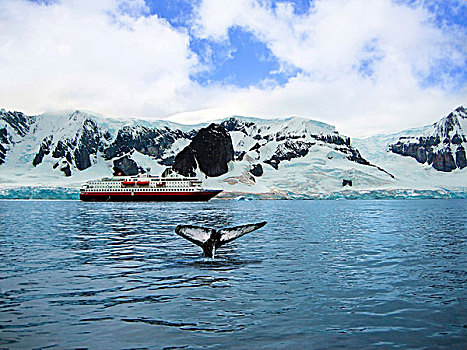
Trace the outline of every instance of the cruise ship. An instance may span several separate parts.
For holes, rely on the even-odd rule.
[[[181,177],[172,173],[166,176],[154,176],[141,174],[134,176],[117,176],[89,181],[80,188],[80,200],[85,201],[97,201],[101,202],[106,201],[207,201],[221,192],[222,190],[203,189],[201,180],[195,177]]]

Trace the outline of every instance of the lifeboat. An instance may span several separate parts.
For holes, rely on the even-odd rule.
[[[124,181],[123,180],[122,185],[126,186],[135,185],[135,181]]]
[[[149,184],[150,182],[148,181],[137,181],[137,185],[144,186],[150,185]]]
[[[157,185],[155,186],[165,186],[165,182],[159,182],[155,184]]]

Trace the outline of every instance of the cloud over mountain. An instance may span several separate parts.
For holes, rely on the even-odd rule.
[[[3,0],[0,5],[0,103],[3,107],[37,113],[52,109],[79,108],[98,110],[110,115],[168,118],[184,122],[198,122],[235,114],[253,115],[266,117],[297,115],[325,120],[351,135],[363,135],[383,131],[391,131],[434,121],[441,114],[465,102],[467,97],[466,52],[466,21],[467,5],[462,0],[441,4],[435,2],[339,0],[315,1],[301,7],[295,1],[251,0],[230,1],[204,0],[194,3],[183,0],[171,3],[172,12],[160,11],[166,2],[135,0],[76,1],[72,0],[50,1]]]

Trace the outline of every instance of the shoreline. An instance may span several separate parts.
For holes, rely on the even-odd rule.
[[[462,188],[458,189],[451,189],[440,188],[436,189],[348,189],[341,191],[314,193],[303,193],[301,194],[288,191],[279,191],[277,190],[264,193],[240,192],[235,191],[223,192],[211,200],[235,200],[239,201],[258,200],[347,200],[370,199],[446,199],[450,198],[459,199],[467,199],[467,189]],[[0,187],[0,200],[79,200],[79,188],[74,187],[32,186],[9,186],[7,187]]]

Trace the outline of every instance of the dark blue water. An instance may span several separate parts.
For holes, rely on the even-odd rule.
[[[91,348],[95,349],[164,348],[360,348],[446,348],[459,349],[467,347],[467,249],[466,244],[467,200],[356,201],[213,201],[206,203],[84,203],[76,201],[0,201],[0,348]],[[175,226],[181,222],[222,227],[263,220],[269,221],[266,226],[220,249],[215,260],[202,258],[200,248],[173,233]]]

